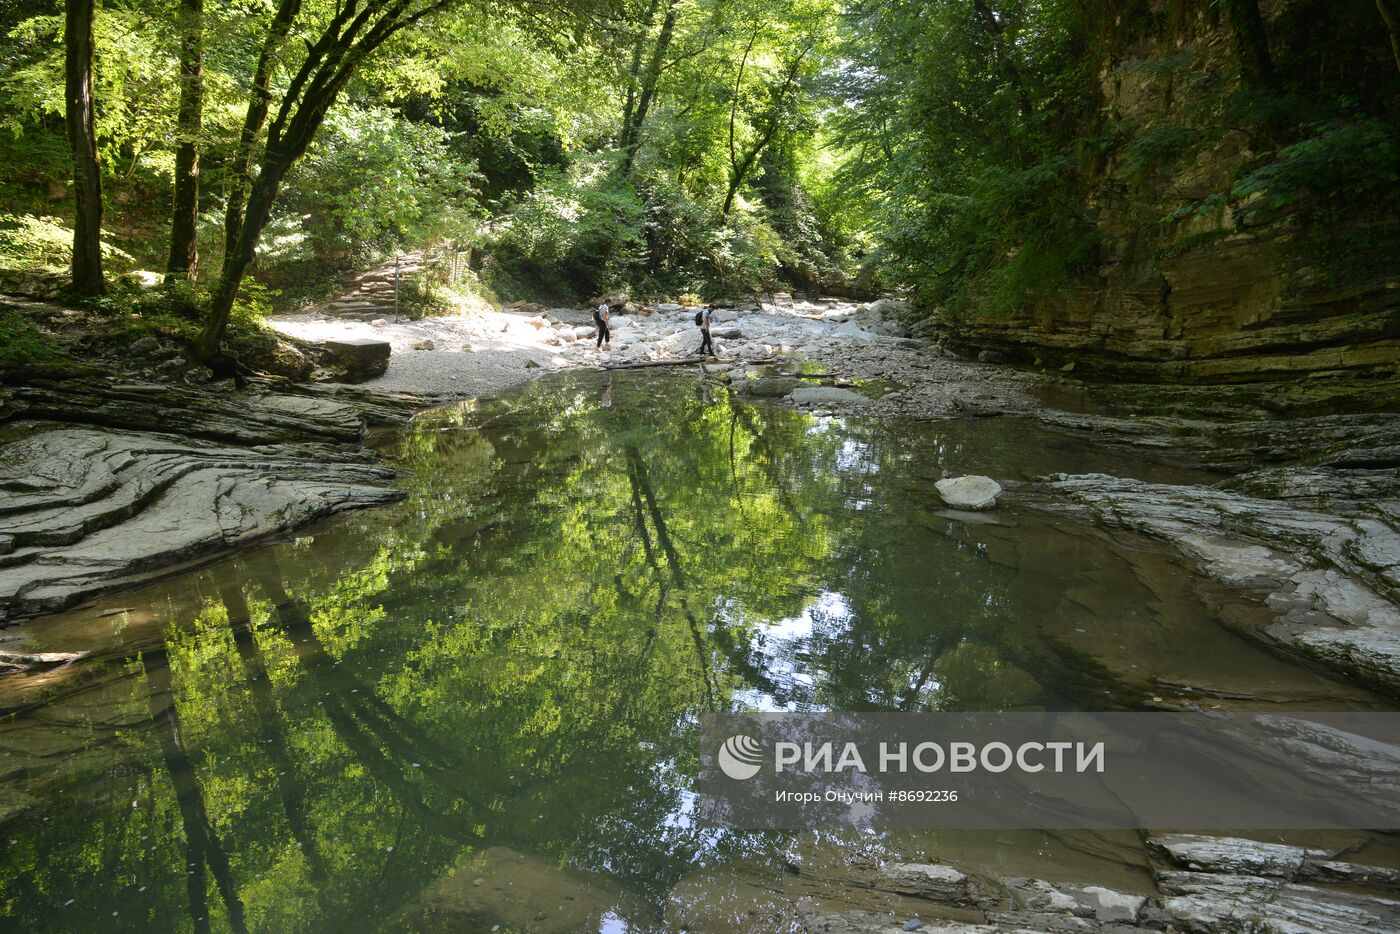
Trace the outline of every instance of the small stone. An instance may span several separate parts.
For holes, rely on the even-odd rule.
[[[387,320],[383,318],[373,318],[369,323],[373,326],[384,326],[388,324]]]
[[[435,346],[433,341],[429,339],[422,339],[412,343],[412,349],[419,350],[434,350]]]
[[[911,919],[903,924],[902,929],[905,931],[917,931],[923,927],[923,923],[917,919]]]

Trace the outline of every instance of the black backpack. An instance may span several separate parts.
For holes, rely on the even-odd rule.
[[[702,325],[703,323],[704,314],[703,310],[696,312],[695,319],[695,325]]]

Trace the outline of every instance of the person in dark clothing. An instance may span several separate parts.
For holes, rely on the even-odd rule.
[[[716,309],[715,304],[708,304],[701,314],[700,323],[702,342],[698,352],[702,356],[715,356],[715,351],[711,334],[711,326],[713,315]]]
[[[595,350],[600,350],[605,348],[610,350],[610,301],[606,301],[594,311],[593,317],[597,330],[597,339]]]

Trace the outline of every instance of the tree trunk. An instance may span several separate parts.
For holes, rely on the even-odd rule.
[[[1398,70],[1400,70],[1400,14],[1390,8],[1389,0],[1376,0],[1377,9],[1387,29],[1394,59]]]
[[[1237,39],[1243,69],[1251,80],[1271,91],[1279,91],[1279,84],[1273,65],[1268,43],[1267,33],[1257,0],[1226,0],[1225,6]]]
[[[202,127],[203,80],[203,37],[204,25],[203,0],[182,0],[182,42],[180,63],[181,89],[178,116],[179,143],[176,154],[170,248],[166,272],[166,283],[182,279],[195,280],[198,267],[197,234],[200,181],[200,135]]]
[[[627,94],[619,136],[620,143],[625,141],[630,137],[632,120],[634,116],[644,49],[649,40],[659,0],[649,0],[647,10],[635,41],[629,66]]]
[[[757,149],[746,154],[744,158],[736,165],[732,167],[726,194],[723,204],[721,214],[722,218],[727,218],[731,212],[738,191],[757,155]]]
[[[245,218],[241,224],[239,236],[232,250],[225,255],[222,272],[212,295],[210,315],[200,336],[199,349],[202,357],[207,360],[219,352],[242,278],[255,257],[257,242],[270,217],[281,180],[290,168],[293,160],[287,159],[270,163],[265,159],[248,199]]]
[[[665,56],[674,33],[678,0],[669,0],[666,15],[659,35],[641,82],[640,92],[635,112],[632,116],[628,137],[622,141],[624,152],[624,160],[621,174],[624,179],[629,176],[640,144],[642,128],[653,99]]]
[[[101,224],[103,211],[99,162],[95,137],[93,80],[95,0],[68,0],[65,15],[65,118],[71,153],[76,205],[71,270],[73,291],[80,296],[102,295],[105,291],[101,252]]]
[[[228,196],[225,218],[224,267],[235,250],[244,221],[244,214],[249,194],[251,169],[258,138],[266,121],[271,102],[271,80],[278,53],[300,9],[300,0],[282,0],[274,16],[256,66],[248,109],[231,169],[231,185]]]

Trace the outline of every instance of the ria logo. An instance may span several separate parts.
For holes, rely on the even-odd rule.
[[[718,762],[725,775],[734,780],[746,780],[755,776],[761,769],[761,747],[758,741],[752,737],[744,734],[738,734],[731,737],[722,744],[718,756]]]

